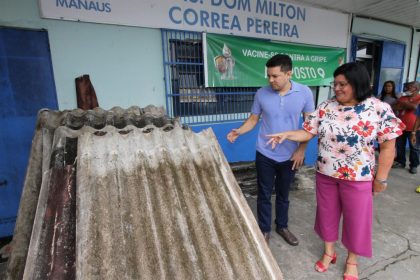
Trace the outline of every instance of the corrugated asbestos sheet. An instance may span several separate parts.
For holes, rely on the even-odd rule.
[[[7,279],[283,279],[282,274],[263,237],[211,129],[197,134],[188,129],[181,127],[178,121],[166,118],[163,111],[154,107],[140,108],[134,107],[127,110],[116,108],[110,110],[53,112],[47,111],[40,112],[14,236],[14,249],[8,264]]]

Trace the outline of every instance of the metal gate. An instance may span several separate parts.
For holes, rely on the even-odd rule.
[[[216,123],[241,120],[248,118],[252,104],[254,95],[258,87],[224,87],[206,88],[204,85],[204,70],[202,37],[202,33],[171,30],[162,30],[163,54],[164,71],[166,94],[166,106],[168,115],[172,117],[180,117],[182,122],[188,124],[197,124]]]

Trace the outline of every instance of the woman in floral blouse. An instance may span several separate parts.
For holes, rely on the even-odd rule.
[[[392,164],[395,152],[395,138],[402,134],[404,126],[394,114],[389,105],[371,96],[369,74],[364,66],[356,63],[346,63],[335,70],[332,86],[336,96],[320,104],[315,112],[309,115],[303,125],[303,130],[289,131],[271,135],[268,143],[275,147],[285,141],[292,141],[305,142],[318,135],[318,152],[316,182],[316,189],[317,209],[314,229],[324,242],[324,253],[320,260],[316,262],[315,269],[319,272],[325,272],[331,264],[336,262],[335,243],[338,239],[340,218],[343,214],[342,244],[348,249],[344,279],[350,280],[358,279],[357,262],[357,256],[372,257],[372,230],[373,194],[384,191],[387,186],[387,177]],[[377,168],[375,172],[375,153],[374,144],[375,140],[379,142],[380,151]]]

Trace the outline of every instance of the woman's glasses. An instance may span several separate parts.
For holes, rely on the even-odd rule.
[[[331,82],[330,85],[331,88],[334,89],[337,87],[340,89],[342,89],[348,85],[350,83],[346,82]]]

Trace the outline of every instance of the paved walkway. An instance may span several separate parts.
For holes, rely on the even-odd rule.
[[[375,197],[374,208],[373,259],[359,258],[359,265],[360,279],[379,280],[420,280],[420,194],[415,193],[415,187],[420,185],[420,175],[411,175],[407,169],[392,169],[389,180],[389,186],[387,191]],[[322,243],[313,230],[315,203],[314,190],[311,188],[292,190],[290,197],[290,217],[289,228],[300,238],[300,244],[295,247],[290,246],[278,235],[273,230],[270,247],[274,256],[278,262],[286,280],[312,279],[317,280],[342,279],[346,252],[339,241],[337,248],[338,259],[336,265],[331,265],[329,270],[325,273],[318,273],[314,271],[314,262],[321,256],[323,249]],[[256,196],[246,194],[247,200],[255,216],[256,208]],[[5,263],[0,263],[0,277],[5,268]],[[310,185],[312,180],[303,177],[304,184]],[[256,182],[251,178],[251,184]]]
[[[407,169],[392,169],[389,180],[389,185],[387,191],[375,197],[374,202],[373,257],[371,259],[359,258],[359,273],[360,279],[381,280],[393,279],[397,280],[420,280],[420,194],[415,193],[415,187],[420,185],[420,175],[411,175]],[[313,230],[313,226],[315,214],[315,197],[313,189],[292,190],[290,197],[289,228],[300,240],[300,244],[295,247],[289,246],[273,229],[269,246],[287,280],[312,279],[342,279],[346,253],[345,248],[338,241],[337,252],[338,257],[336,265],[331,265],[329,270],[324,273],[315,272],[314,263],[323,253],[323,244]],[[256,195],[245,195],[255,215],[256,211]]]

